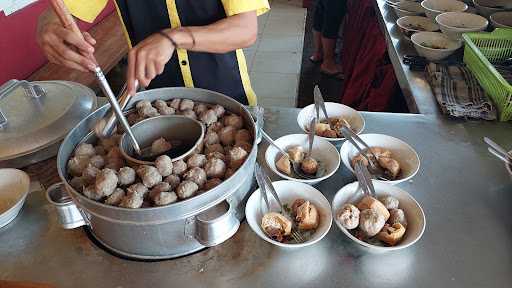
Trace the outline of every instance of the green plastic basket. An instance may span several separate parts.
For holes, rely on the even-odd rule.
[[[495,68],[492,64],[512,57],[512,29],[497,28],[492,33],[482,32],[463,33],[463,37],[465,41],[464,56],[464,61],[488,95],[492,98],[499,112],[499,117],[500,121],[507,121],[512,120],[512,87]]]

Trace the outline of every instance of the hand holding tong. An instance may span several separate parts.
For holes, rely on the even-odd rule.
[[[96,66],[93,72],[94,72],[100,87],[103,92],[107,97],[112,107],[117,118],[130,138],[134,149],[140,155],[140,148],[135,137],[132,132],[126,118],[125,118],[117,100],[109,85],[101,68],[92,53],[87,53],[83,55],[91,60]],[[72,31],[76,36],[85,41],[83,35],[66,6],[62,0],[51,0],[50,2],[55,13],[64,27]]]

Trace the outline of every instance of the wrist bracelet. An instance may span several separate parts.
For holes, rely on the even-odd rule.
[[[158,31],[158,33],[168,39],[172,44],[175,48],[178,48],[178,46],[176,42],[175,42],[173,38],[166,33],[162,31]]]

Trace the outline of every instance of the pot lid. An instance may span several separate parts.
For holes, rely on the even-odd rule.
[[[96,96],[92,90],[87,87],[77,83],[65,81],[50,81],[32,82],[11,80],[0,87],[0,161],[11,159],[32,153],[51,145],[63,139],[72,128],[96,108]]]

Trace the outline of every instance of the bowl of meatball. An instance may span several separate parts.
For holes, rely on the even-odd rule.
[[[296,248],[308,246],[318,242],[327,234],[330,229],[332,222],[332,215],[329,203],[320,191],[309,185],[295,181],[281,180],[272,183],[275,189],[286,210],[281,213],[276,213],[278,205],[272,196],[268,194],[269,200],[271,203],[271,211],[268,210],[259,189],[252,193],[248,200],[245,210],[246,219],[252,230],[262,239],[276,246],[288,248]],[[298,242],[290,236],[292,229],[300,233],[304,242]]]
[[[425,229],[425,215],[419,203],[407,192],[395,186],[380,182],[374,181],[376,196],[363,195],[359,187],[359,183],[355,182],[345,186],[336,193],[332,202],[332,211],[335,223],[342,232],[351,240],[372,252],[387,252],[406,248],[417,242],[421,237]]]
[[[313,185],[318,183],[332,176],[337,170],[341,162],[339,153],[334,145],[327,141],[319,137],[315,137],[311,155],[307,155],[308,149],[308,135],[304,134],[291,134],[279,138],[274,141],[281,148],[288,153],[288,157],[283,158],[282,154],[278,149],[273,146],[269,146],[265,153],[265,161],[272,171],[284,179],[292,180]],[[286,161],[294,161],[300,163],[300,168],[303,173],[313,176],[307,179],[297,177],[293,172],[292,165],[283,163],[283,159]]]
[[[365,124],[364,118],[362,117],[361,113],[350,107],[342,104],[331,102],[326,102],[325,105],[329,119],[321,118],[325,115],[320,111],[320,118],[315,127],[315,134],[320,137],[326,140],[335,142],[345,140],[340,130],[342,126],[346,126],[351,129],[357,134],[359,134],[364,130]],[[297,117],[297,122],[300,128],[306,133],[308,132],[311,119],[316,116],[315,105],[311,103],[311,105],[304,107],[299,113]]]
[[[380,134],[363,134],[358,136],[371,148],[371,153],[365,149],[366,156],[373,158],[377,157],[376,161],[383,170],[388,180],[378,180],[394,185],[411,179],[419,171],[420,163],[419,157],[415,150],[410,145],[399,139],[391,136]],[[354,165],[356,161],[362,161],[365,166],[369,164],[365,157],[347,140],[342,146],[340,150],[341,159],[346,168],[354,174]]]

